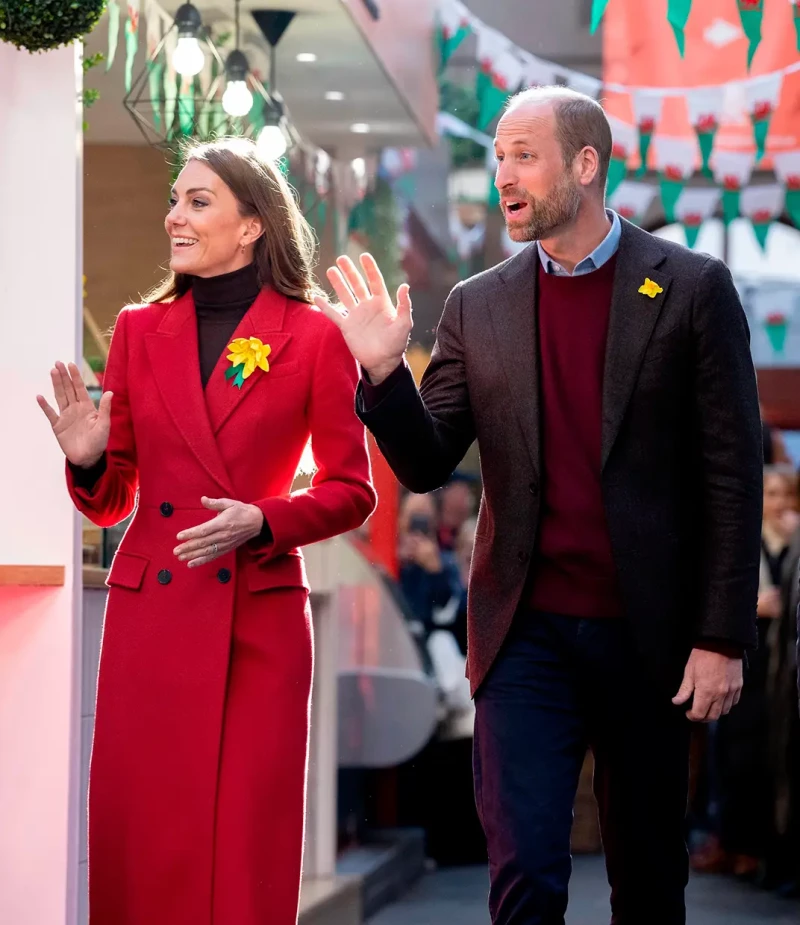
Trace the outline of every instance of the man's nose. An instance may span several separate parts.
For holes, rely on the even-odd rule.
[[[516,175],[512,165],[505,160],[498,163],[494,182],[497,189],[500,190],[516,185]]]

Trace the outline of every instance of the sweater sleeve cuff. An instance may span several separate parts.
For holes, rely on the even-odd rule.
[[[78,488],[91,493],[107,470],[107,458],[104,452],[100,459],[92,467],[83,467],[77,466],[68,461],[68,465],[73,477],[73,484]]]
[[[363,403],[363,407],[365,411],[375,408],[393,389],[403,377],[406,365],[404,358],[403,360],[390,375],[379,384],[375,386],[370,380],[367,371],[361,368],[361,376]]]
[[[712,638],[706,638],[695,641],[695,648],[720,654],[733,659],[743,659],[745,652],[745,648],[741,644],[727,640]]]

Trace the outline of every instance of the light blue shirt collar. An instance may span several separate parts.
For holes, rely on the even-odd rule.
[[[543,248],[541,242],[537,241],[537,245],[539,256],[546,273],[561,276],[579,276],[588,274],[600,268],[612,258],[618,250],[622,231],[621,222],[617,213],[612,210],[606,210],[608,217],[612,224],[608,234],[594,250],[577,264],[571,274],[550,257]]]

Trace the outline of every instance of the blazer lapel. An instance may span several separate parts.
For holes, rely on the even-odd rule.
[[[504,371],[511,397],[511,406],[519,421],[537,478],[541,470],[541,448],[539,418],[539,354],[537,314],[539,261],[536,245],[532,244],[500,270],[499,277],[504,285],[499,298],[490,305],[490,316],[499,362]]]
[[[230,339],[256,337],[271,348],[268,361],[271,370],[274,364],[280,362],[280,356],[293,335],[282,331],[288,298],[266,287],[261,291]],[[271,374],[257,367],[240,388],[224,375],[231,368],[231,361],[226,358],[230,352],[226,349],[220,357],[206,386],[205,399],[212,434],[217,435],[230,416],[240,408],[254,390],[269,383]]]
[[[666,258],[656,239],[623,220],[623,229],[617,258],[606,348],[603,388],[602,467],[606,463],[620,428],[637,379],[644,353],[669,290],[671,278],[656,269]],[[638,291],[648,278],[663,290],[651,297]]]
[[[146,347],[157,387],[176,427],[201,464],[227,495],[234,495],[232,483],[216,444],[209,420],[200,375],[196,317],[192,297],[190,291],[169,305],[157,331],[146,335]]]

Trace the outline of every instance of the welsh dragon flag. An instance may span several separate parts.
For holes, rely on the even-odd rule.
[[[712,216],[720,200],[721,192],[718,188],[689,188],[683,190],[675,204],[675,216],[683,226],[687,241],[687,246],[694,248],[696,244],[703,222]]]
[[[714,155],[714,177],[716,181],[722,188],[723,217],[726,225],[733,221],[739,215],[741,191],[749,181],[754,165],[754,157],[752,153],[746,153],[723,151],[717,151]]]
[[[627,167],[628,161],[636,146],[636,131],[633,126],[616,117],[609,115],[608,117],[612,132],[612,150],[609,168],[606,195],[611,197],[627,175]]]
[[[444,70],[452,55],[471,31],[471,20],[469,12],[460,0],[444,0],[440,4],[438,11],[437,37],[440,55],[440,71]]]
[[[657,193],[657,188],[654,184],[631,181],[622,181],[614,193],[608,199],[610,207],[622,217],[637,225],[641,224]]]
[[[779,184],[766,184],[748,187],[742,192],[741,201],[741,212],[750,219],[758,242],[762,250],[766,250],[767,239],[770,228],[774,220],[780,216],[784,202],[784,188]]]
[[[764,8],[764,0],[737,0],[737,4],[742,27],[748,39],[749,44],[747,62],[747,68],[750,69],[756,51],[761,41],[761,30]]]
[[[800,149],[791,151],[773,155],[773,162],[776,175],[785,188],[785,200],[786,210],[795,226],[800,228]]]
[[[691,123],[696,133],[701,154],[703,172],[706,176],[711,177],[710,161],[716,136],[724,106],[724,99],[725,91],[723,87],[697,88],[687,93],[687,104]]]
[[[633,94],[633,104],[639,136],[640,175],[646,174],[648,154],[654,131],[661,117],[663,98],[661,94],[644,91],[638,91]]]
[[[504,35],[488,27],[482,27],[477,34],[477,51],[479,67],[476,89],[480,107],[478,126],[479,130],[486,131],[499,114],[509,97],[521,87],[524,71],[523,62],[513,50],[514,46]]]
[[[765,154],[766,142],[772,116],[779,103],[783,82],[783,74],[780,72],[749,80],[745,85],[745,90],[756,146],[756,164]]]
[[[660,175],[661,194],[666,220],[670,223],[675,221],[675,207],[687,181],[692,175],[696,159],[696,149],[693,143],[682,139],[657,137],[655,141],[656,165]]]

